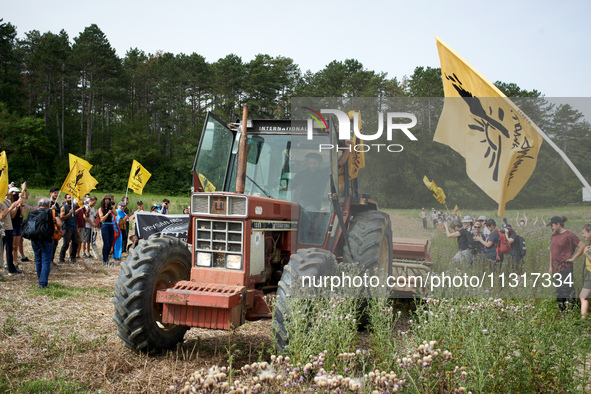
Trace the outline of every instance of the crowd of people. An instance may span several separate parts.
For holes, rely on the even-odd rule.
[[[492,272],[501,270],[504,263],[508,264],[508,269],[518,274],[523,273],[523,259],[526,253],[525,239],[516,232],[528,227],[529,221],[525,213],[517,213],[515,220],[515,227],[508,223],[505,217],[498,227],[495,219],[488,219],[484,216],[467,215],[461,218],[455,213],[445,214],[432,209],[430,216],[434,229],[445,228],[447,237],[457,239],[458,251],[451,260],[464,268],[478,264]],[[548,271],[557,284],[556,289],[557,302],[560,310],[565,310],[575,297],[574,280],[574,262],[582,255],[586,256],[583,272],[583,284],[579,297],[581,304],[581,313],[584,318],[589,313],[591,293],[591,223],[585,224],[580,232],[584,241],[571,231],[564,228],[564,224],[568,219],[563,216],[554,216],[546,223],[542,215],[540,227],[550,227],[551,233],[550,259]],[[426,229],[426,215],[423,207],[419,215]],[[538,222],[537,216],[531,226],[535,227]]]
[[[39,239],[31,239],[31,244],[34,254],[37,274],[40,288],[46,288],[51,267],[69,263],[75,263],[80,259],[93,258],[101,258],[103,265],[109,266],[121,260],[122,256],[137,244],[139,239],[135,222],[135,213],[144,211],[144,203],[138,200],[136,208],[130,211],[128,197],[124,197],[117,203],[113,195],[103,195],[99,203],[98,197],[85,194],[83,201],[76,201],[70,194],[65,194],[63,201],[59,202],[60,188],[50,188],[48,197],[44,197],[38,200],[37,206],[30,206],[25,202],[29,197],[25,181],[19,189],[13,182],[9,187],[5,201],[0,204],[0,236],[2,240],[3,252],[0,256],[8,275],[18,275],[23,273],[18,266],[18,256],[21,262],[31,261],[26,257],[23,247],[22,227],[26,212],[41,211],[53,228],[53,234]],[[170,214],[170,200],[164,198],[161,204],[152,204],[150,212],[162,214]],[[99,256],[93,247],[99,232],[103,243],[102,252]],[[55,257],[61,240],[57,263]],[[130,235],[130,227],[134,227],[135,233]],[[182,212],[189,212],[187,207]],[[0,279],[4,278],[0,273]]]

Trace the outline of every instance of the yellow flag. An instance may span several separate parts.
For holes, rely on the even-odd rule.
[[[513,103],[497,88],[448,46],[436,37],[441,66],[445,100],[442,114],[433,140],[449,146],[465,157],[467,175],[485,192],[498,203],[498,215],[503,216],[506,203],[514,198],[525,184],[535,169],[538,154],[542,141],[540,134],[535,130],[537,126]]]
[[[79,165],[84,168],[89,172],[93,165],[88,162],[85,160],[74,155],[70,153],[69,154],[69,165],[70,171],[74,165],[75,162],[78,162]]]
[[[204,192],[214,192],[216,189],[214,185],[210,182],[209,181],[205,176],[200,173],[198,174],[199,180],[200,182]]]
[[[3,201],[8,191],[8,173],[7,156],[4,150],[0,154],[0,201]]]
[[[434,192],[433,196],[434,196],[439,203],[444,204],[446,203],[446,196],[442,189],[442,188],[436,186],[435,182],[428,179],[427,176],[424,176],[423,181],[425,184],[430,190]]]
[[[74,198],[76,198],[79,202],[83,200],[84,195],[94,189],[98,183],[95,178],[92,177],[86,168],[82,166],[76,161],[61,188],[62,192],[69,194]]]
[[[357,178],[359,170],[365,166],[365,152],[363,151],[357,152],[354,147],[360,144],[363,144],[363,140],[358,139],[357,135],[354,135],[353,144],[353,149],[351,151],[350,155],[348,159],[349,165],[349,178],[353,179]],[[361,134],[362,131],[362,127],[360,111],[359,110],[357,119],[358,121],[358,129]],[[349,111],[349,117],[354,119],[354,111]]]
[[[151,175],[140,163],[133,159],[133,162],[131,170],[127,188],[132,190],[138,194],[142,194],[145,185],[151,176]]]

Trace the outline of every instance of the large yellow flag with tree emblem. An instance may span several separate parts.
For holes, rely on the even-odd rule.
[[[89,163],[89,162],[74,155],[70,153],[69,154],[69,165],[70,171],[74,165],[77,161],[79,165],[84,168],[88,171],[93,167],[93,165]]]
[[[467,175],[485,192],[498,203],[498,215],[503,216],[506,203],[514,198],[525,184],[535,169],[538,153],[543,139],[536,130],[537,126],[513,103],[503,93],[436,36],[440,60],[445,100],[442,114],[433,140],[449,146],[465,157]]]
[[[95,178],[92,177],[86,168],[82,166],[76,161],[61,188],[61,191],[72,196],[79,201],[83,201],[84,195],[94,189],[98,183]]]
[[[8,173],[7,156],[4,150],[0,154],[0,201],[3,201],[8,191]]]
[[[138,194],[142,194],[145,185],[151,176],[151,175],[140,163],[133,159],[133,162],[127,187],[133,191]]]

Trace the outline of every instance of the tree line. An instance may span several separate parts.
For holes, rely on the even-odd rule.
[[[30,31],[17,40],[17,27],[0,19],[0,146],[8,153],[10,180],[28,181],[31,186],[46,186],[60,184],[68,173],[68,152],[82,157],[94,165],[92,172],[103,190],[124,191],[133,158],[142,163],[153,175],[144,190],[156,193],[187,194],[191,186],[191,170],[207,111],[211,111],[224,120],[233,121],[240,117],[242,105],[248,104],[250,118],[277,119],[291,118],[291,97],[434,97],[443,97],[440,69],[418,66],[410,76],[388,78],[388,74],[369,70],[355,59],[335,60],[318,72],[302,71],[292,58],[259,54],[248,62],[233,53],[212,63],[199,54],[146,53],[138,48],[130,48],[123,58],[118,57],[106,36],[97,25],[92,24],[72,40],[64,30],[58,33]],[[381,205],[388,207],[416,207],[417,203],[429,205],[434,201],[424,186],[420,186],[424,174],[434,178],[460,204],[476,200],[489,205],[491,200],[466,181],[463,159],[450,149],[424,144],[415,144],[402,155],[390,155],[377,171],[368,171],[361,183],[382,199]],[[534,97],[539,99],[528,114],[543,128],[547,127],[556,142],[575,157],[583,174],[590,174],[590,166],[583,156],[591,148],[589,125],[578,111],[568,105],[554,106],[545,103],[541,92],[521,90],[517,85],[497,82],[497,86],[511,97]],[[528,196],[543,194],[542,204],[553,204],[559,201],[580,201],[580,184],[550,151],[543,148],[538,166],[525,191]],[[424,136],[432,136],[439,114],[435,104],[422,100],[417,110]],[[560,196],[552,197],[553,192],[560,192]]]

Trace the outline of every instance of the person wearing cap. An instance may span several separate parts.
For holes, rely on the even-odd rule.
[[[491,265],[491,269],[500,269],[502,265],[504,259],[504,255],[499,252],[497,257],[497,248],[499,244],[500,239],[499,232],[496,228],[496,223],[494,219],[489,219],[484,223],[490,233],[485,240],[480,239],[476,239],[476,241],[481,243],[484,245],[487,259],[488,259]]]
[[[0,219],[2,222],[2,226],[4,230],[3,244],[3,248],[6,253],[6,267],[9,274],[23,274],[14,264],[13,255],[13,234],[12,218],[16,217],[16,212],[20,209],[23,203],[23,197],[21,197],[16,201],[12,200],[13,189],[9,188],[5,197],[5,201],[0,204]]]
[[[452,261],[461,263],[462,265],[470,261],[472,253],[469,246],[472,241],[472,235],[470,231],[458,221],[454,221],[449,225],[445,222],[445,227],[446,233],[448,238],[457,238],[458,246],[458,251],[452,259]],[[464,224],[469,224],[472,222],[469,221]],[[449,230],[451,226],[453,232]]]
[[[564,228],[564,224],[568,219],[565,217],[553,216],[547,225],[552,231],[550,251],[550,262],[549,271],[553,276],[553,278],[558,279],[555,275],[558,274],[560,281],[554,281],[563,284],[556,288],[557,300],[559,308],[563,312],[566,308],[566,303],[571,301],[575,296],[573,284],[574,282],[573,272],[574,266],[573,262],[582,255],[585,248],[584,243],[572,232]]]
[[[480,223],[481,227],[481,232],[485,235],[483,236],[488,237],[490,234],[490,232],[486,226],[486,222],[487,220],[486,216],[482,215],[480,215],[476,220],[476,222]]]
[[[26,182],[22,184],[23,197],[21,206],[15,210],[15,214],[12,218],[13,234],[13,247],[12,252],[13,262],[18,261],[19,249],[21,256],[21,262],[27,262],[30,260],[25,256],[24,256],[22,232],[22,225],[25,215],[25,207],[24,201],[28,196],[26,188]],[[11,200],[15,202],[21,199],[19,188],[15,186],[11,186],[8,191]]]
[[[482,231],[481,231],[483,226],[480,222],[476,221],[473,225],[471,230],[472,236],[472,243],[469,244],[472,253],[470,262],[471,266],[474,261],[481,262],[486,261],[486,254],[484,245],[481,241],[485,241],[485,237]]]

